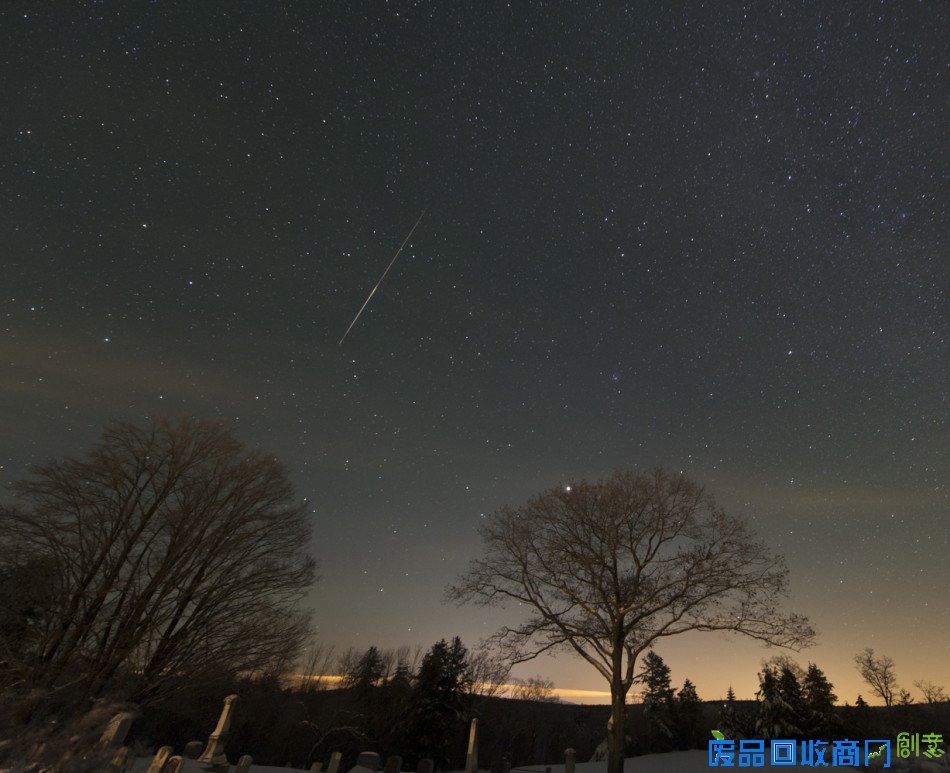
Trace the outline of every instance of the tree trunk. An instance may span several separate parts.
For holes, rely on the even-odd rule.
[[[611,686],[611,715],[608,721],[608,758],[607,773],[622,773],[624,765],[626,710],[626,691],[623,686],[621,672],[623,651],[621,646],[615,646],[615,650]]]

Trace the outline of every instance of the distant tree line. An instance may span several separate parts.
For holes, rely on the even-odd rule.
[[[721,706],[703,702],[689,678],[674,690],[670,670],[651,646],[662,637],[692,630],[734,630],[787,648],[809,643],[814,633],[803,617],[777,613],[767,601],[785,592],[785,569],[764,545],[754,541],[742,522],[723,513],[697,484],[659,469],[648,475],[619,472],[606,482],[553,488],[520,508],[501,510],[484,530],[486,552],[449,592],[450,598],[494,603],[500,597],[523,600],[538,613],[519,628],[501,630],[490,647],[471,651],[456,637],[422,648],[348,650],[334,661],[333,648],[313,643],[309,615],[298,606],[316,579],[306,502],[297,502],[283,468],[272,456],[246,447],[218,422],[155,419],[142,426],[115,424],[85,456],[42,464],[13,488],[18,500],[0,508],[0,765],[26,742],[47,756],[28,760],[55,771],[54,733],[73,744],[73,719],[94,706],[132,705],[143,714],[131,736],[152,746],[207,738],[227,693],[242,695],[228,750],[237,756],[250,752],[258,763],[305,767],[340,750],[350,764],[364,748],[402,756],[406,768],[430,757],[442,771],[463,765],[468,720],[483,718],[480,765],[560,762],[566,745],[577,749],[580,761],[602,752],[612,773],[621,772],[623,755],[705,747],[711,728],[731,738],[810,738],[895,732],[916,718],[947,720],[944,687],[915,681],[928,705],[913,706],[911,694],[897,685],[894,660],[867,649],[854,657],[856,668],[885,709],[874,712],[859,695],[854,706],[837,706],[833,686],[814,663],[804,670],[786,657],[764,662],[755,701],[737,701],[731,689]],[[507,701],[499,698],[512,663],[571,646],[611,682],[611,706],[579,707],[556,704],[551,681],[538,676],[516,682]],[[628,707],[626,697],[634,682],[642,684],[643,705]],[[338,689],[326,690],[331,663],[343,677]],[[736,617],[715,605],[736,603]]]
[[[840,706],[832,684],[816,664],[810,662],[805,670],[788,657],[778,656],[765,662],[759,676],[759,687],[755,701],[737,701],[731,686],[719,712],[717,729],[730,739],[756,738],[802,740],[811,739],[828,741],[843,737],[894,736],[903,729],[936,720],[946,722],[950,709],[943,687],[927,681],[915,682],[924,699],[924,704],[914,704],[910,693],[897,685],[893,658],[875,655],[870,647],[854,657],[855,665],[874,696],[883,700],[884,707],[873,710],[859,693],[853,706],[846,702]]]
[[[731,686],[716,712],[711,713],[705,708],[714,704],[701,701],[692,682],[687,678],[678,692],[672,686],[670,669],[656,651],[650,651],[643,659],[638,679],[642,686],[642,722],[628,728],[627,754],[659,753],[676,750],[706,747],[712,728],[731,740],[748,739],[830,740],[845,737],[865,737],[875,733],[893,736],[910,726],[942,726],[950,716],[950,703],[942,686],[926,681],[915,682],[925,702],[915,705],[908,691],[900,689],[896,682],[894,660],[867,649],[853,658],[858,670],[875,696],[885,702],[883,707],[872,709],[859,694],[853,706],[847,703],[840,706],[832,684],[818,665],[811,663],[804,669],[788,656],[776,656],[764,662],[758,675],[759,687],[754,700],[737,700]]]

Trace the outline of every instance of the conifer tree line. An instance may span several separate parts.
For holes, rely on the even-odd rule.
[[[603,722],[602,711],[573,710],[553,697],[553,682],[540,676],[521,679],[510,677],[510,667],[485,646],[468,649],[457,635],[449,640],[441,639],[424,652],[421,647],[386,648],[375,644],[361,651],[351,647],[336,658],[323,656],[319,668],[335,671],[341,679],[335,684],[316,674],[297,685],[322,705],[308,721],[311,726],[324,728],[310,756],[322,760],[332,751],[342,751],[346,760],[367,747],[402,756],[404,769],[414,768],[422,758],[432,758],[436,770],[450,770],[463,766],[470,719],[481,719],[480,748],[484,760],[499,761],[504,754],[513,766],[562,755],[565,741],[589,756],[599,741]],[[332,701],[332,712],[325,707]]]
[[[867,649],[853,658],[858,670],[874,697],[882,701],[885,706],[873,710],[859,693],[853,706],[846,702],[841,705],[831,682],[817,664],[809,663],[804,669],[788,656],[776,656],[764,662],[758,676],[759,687],[753,700],[738,700],[731,686],[715,713],[703,713],[704,704],[690,679],[686,679],[679,691],[673,688],[671,669],[655,651],[650,651],[642,660],[639,681],[642,686],[643,728],[631,745],[636,753],[654,753],[705,747],[710,737],[710,729],[717,729],[727,739],[829,740],[845,737],[858,737],[870,732],[889,733],[895,722],[925,722],[946,715],[947,699],[943,687],[926,681],[915,682],[925,701],[915,706],[909,692],[898,687],[894,675],[894,660],[885,656],[875,656],[872,650]]]
[[[431,646],[423,655],[406,647],[398,650],[385,650],[373,645],[361,653],[351,649],[344,653],[339,662],[342,677],[340,687],[352,694],[355,735],[363,737],[382,748],[397,750],[407,764],[426,757],[434,760],[437,769],[447,769],[461,747],[467,721],[477,709],[478,699],[497,693],[508,674],[508,669],[495,663],[486,653],[472,653],[456,635],[449,641],[442,639]]]
[[[800,740],[809,739],[828,739],[837,736],[843,729],[843,725],[835,710],[837,699],[832,685],[823,672],[816,664],[810,663],[805,671],[790,659],[779,657],[765,663],[759,675],[760,686],[753,709],[740,706],[731,687],[720,711],[718,729],[729,739],[755,738]]]

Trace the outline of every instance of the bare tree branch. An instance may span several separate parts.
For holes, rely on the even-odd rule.
[[[1,644],[18,649],[31,683],[51,687],[80,670],[90,698],[99,695],[119,676],[134,682],[140,699],[167,692],[167,685],[187,683],[185,674],[199,680],[203,671],[263,672],[287,665],[308,636],[309,619],[295,608],[315,580],[315,561],[305,553],[311,533],[305,505],[293,503],[293,491],[281,466],[272,456],[247,448],[219,423],[186,419],[174,423],[158,418],[145,427],[117,424],[83,458],[52,462],[34,469],[32,477],[15,485],[23,509],[0,508],[0,542],[5,553],[17,553],[49,568],[53,581],[42,610],[31,617],[18,645],[5,636]]]
[[[502,508],[481,527],[484,551],[446,592],[449,600],[487,605],[515,602],[530,610],[530,617],[519,626],[501,628],[491,640],[511,663],[524,662],[546,651],[570,650],[586,660],[610,682],[614,710],[609,773],[619,773],[622,767],[623,720],[626,696],[633,682],[636,658],[660,638],[698,630],[731,630],[773,645],[796,649],[813,643],[814,633],[805,617],[781,612],[776,603],[787,592],[787,571],[781,558],[753,538],[744,522],[723,512],[700,487],[685,478],[658,469],[647,475],[619,471],[606,481],[553,488],[517,508]]]
[[[896,693],[899,689],[896,679],[894,660],[888,656],[875,656],[873,648],[868,647],[853,658],[861,676],[870,687],[873,693],[879,696],[889,708],[893,705]]]

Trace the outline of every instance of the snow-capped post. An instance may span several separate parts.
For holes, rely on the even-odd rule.
[[[163,769],[162,773],[180,773],[183,763],[184,757],[176,755],[169,758]]]
[[[332,753],[328,766],[327,773],[338,773],[341,760],[342,756],[342,753],[337,751]]]
[[[235,773],[248,773],[253,763],[253,759],[251,755],[244,754],[239,760],[235,769]]]
[[[478,721],[476,717],[471,720],[465,771],[465,773],[477,773],[478,757]]]
[[[199,766],[206,770],[221,767],[230,767],[225,752],[225,744],[229,734],[234,707],[239,698],[238,694],[231,694],[224,699],[224,705],[217,725],[214,731],[210,736],[208,743],[204,751],[196,761]]]
[[[575,749],[571,748],[565,749],[565,773],[575,773],[576,753]]]
[[[173,751],[172,747],[167,745],[160,748],[156,753],[146,773],[162,773],[165,768],[167,762],[171,756]]]
[[[356,767],[368,769],[374,773],[379,770],[380,757],[378,753],[370,751],[365,751],[360,753],[357,760]]]

